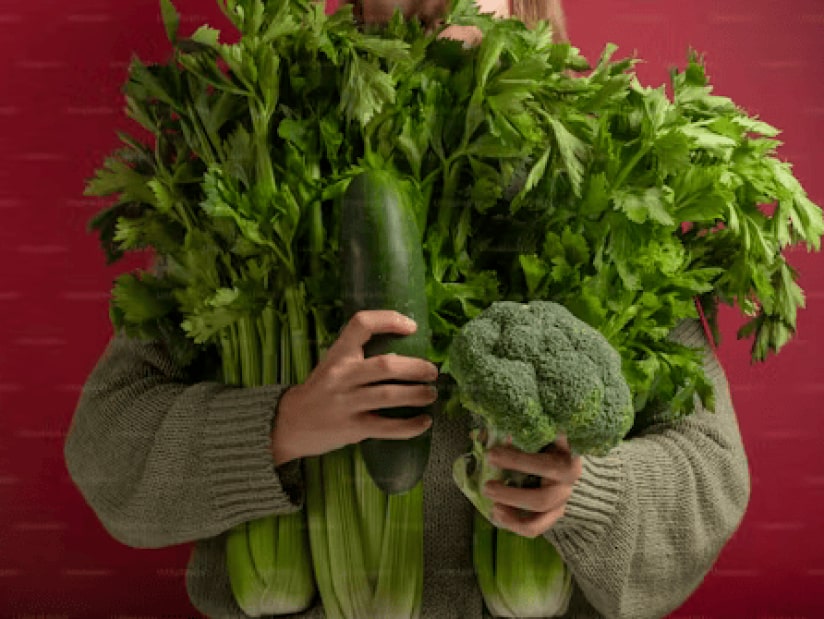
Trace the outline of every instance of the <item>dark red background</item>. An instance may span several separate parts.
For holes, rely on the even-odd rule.
[[[168,50],[156,0],[99,0],[0,2],[0,14],[0,303],[0,617],[196,617],[186,597],[182,578],[189,547],[137,551],[110,539],[68,478],[61,447],[81,386],[111,335],[106,305],[113,278],[122,271],[145,264],[139,255],[113,267],[105,267],[96,238],[84,232],[86,223],[102,204],[82,197],[84,181],[116,145],[115,129],[132,129],[122,113],[121,87],[132,52],[147,60],[164,58]],[[737,311],[723,311],[724,342],[719,352],[729,376],[752,471],[753,494],[744,522],[701,587],[673,617],[683,619],[780,617],[813,619],[824,616],[824,537],[820,529],[824,496],[824,463],[821,452],[824,375],[820,351],[824,326],[824,263],[820,255],[797,251],[791,260],[799,269],[810,307],[799,315],[799,337],[777,357],[755,368],[748,363],[748,343],[736,342]],[[815,202],[824,204],[824,154],[818,144],[824,132],[824,5],[818,0],[713,0],[566,0],[570,37],[594,61],[607,41],[618,43],[620,56],[636,53],[647,62],[638,69],[643,83],[656,86],[667,81],[669,65],[684,65],[689,45],[704,53],[717,94],[725,95],[783,131],[782,157],[795,163],[795,172]],[[228,25],[213,1],[178,0],[184,33],[206,22],[223,29]]]

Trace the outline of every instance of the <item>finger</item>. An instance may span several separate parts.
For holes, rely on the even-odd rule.
[[[352,384],[360,386],[383,381],[396,380],[415,382],[434,382],[438,377],[438,369],[436,365],[424,359],[394,354],[390,353],[374,356],[356,364],[352,369],[354,375],[351,380]]]
[[[345,325],[338,338],[330,348],[330,354],[334,348],[335,354],[342,350],[347,355],[354,351],[362,352],[362,348],[371,338],[374,334],[383,333],[392,333],[402,335],[408,335],[415,332],[417,327],[414,321],[399,312],[392,310],[361,310],[353,315]]]
[[[568,452],[556,451],[533,453],[527,453],[512,447],[502,446],[496,446],[490,450],[487,457],[490,464],[499,468],[526,473],[565,484],[573,484],[581,476],[581,464],[579,456],[572,457]]]
[[[507,486],[498,481],[491,481],[484,485],[483,492],[487,497],[500,504],[533,512],[544,512],[552,510],[565,503],[571,495],[573,489],[569,486],[551,483],[543,485],[537,488],[523,488]]]
[[[381,409],[411,406],[426,406],[432,404],[438,397],[437,389],[433,386],[424,384],[416,385],[381,384],[361,387],[351,392],[347,398],[346,409],[356,413],[373,412]]]
[[[363,440],[369,438],[402,440],[414,438],[427,430],[432,424],[432,416],[424,414],[407,419],[390,418],[371,413],[366,413],[357,421],[360,425],[359,432],[360,438],[357,440]]]
[[[555,509],[547,512],[531,513],[525,513],[518,509],[503,505],[494,505],[492,515],[497,527],[504,528],[527,538],[535,538],[549,530],[564,514],[566,503]]]

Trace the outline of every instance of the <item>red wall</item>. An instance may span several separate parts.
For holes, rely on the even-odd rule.
[[[106,534],[67,477],[61,449],[81,386],[111,335],[106,302],[114,275],[144,263],[139,257],[107,269],[95,237],[84,232],[86,223],[102,204],[82,197],[84,181],[116,145],[115,129],[131,129],[121,112],[123,102],[119,91],[132,52],[146,60],[163,58],[168,50],[156,0],[133,0],[121,3],[99,0],[2,2],[0,6],[0,261],[0,617],[195,617],[184,591],[183,574],[188,547],[139,551],[120,545]],[[748,344],[734,341],[739,316],[731,310],[723,313],[724,342],[719,353],[729,375],[752,470],[753,494],[746,518],[703,585],[673,617],[686,618],[824,617],[824,536],[819,529],[824,501],[824,459],[819,457],[824,419],[820,404],[824,391],[824,365],[816,349],[824,334],[824,264],[821,256],[797,252],[791,258],[800,271],[810,307],[799,315],[799,338],[779,356],[755,368],[748,363]],[[566,0],[570,37],[594,61],[607,40],[618,44],[621,56],[636,53],[648,62],[638,69],[643,83],[655,85],[666,82],[668,65],[683,65],[689,45],[704,53],[715,89],[784,131],[781,155],[795,164],[795,172],[815,202],[824,205],[824,153],[818,143],[824,132],[824,7],[819,0],[738,0],[714,1]],[[220,28],[228,25],[213,1],[178,0],[184,33],[208,21]]]

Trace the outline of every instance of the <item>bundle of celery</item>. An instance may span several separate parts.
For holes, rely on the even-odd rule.
[[[308,543],[306,523],[302,512],[287,515],[260,519],[245,523],[230,530],[227,536],[227,568],[238,604],[250,616],[296,612],[308,607],[315,595],[311,558],[306,551]],[[288,384],[302,381],[309,374],[311,358],[298,298],[292,295],[286,299],[286,316],[278,318],[273,303],[268,304],[256,315],[248,314],[220,332],[220,354],[224,383],[249,387],[275,383]]]
[[[355,99],[371,91],[347,85],[351,109],[341,117],[338,112],[339,92],[356,70],[369,77],[365,54],[405,60],[405,45],[359,35],[349,13],[328,19],[320,6],[309,2],[231,2],[223,7],[243,35],[236,45],[219,44],[217,31],[204,26],[188,39],[178,38],[179,17],[169,1],[161,4],[168,35],[175,47],[174,57],[166,65],[132,62],[126,87],[127,113],[154,135],[152,147],[121,134],[127,147],[109,159],[88,187],[89,195],[119,195],[118,201],[94,219],[111,262],[127,250],[152,246],[163,259],[163,274],[122,275],[115,284],[111,312],[113,323],[135,337],[163,338],[176,359],[184,366],[202,355],[218,355],[226,383],[247,386],[278,382],[289,384],[303,382],[341,325],[338,266],[338,222],[334,201],[359,169],[365,123],[379,105]],[[350,448],[305,461],[307,511],[241,524],[227,535],[227,566],[235,599],[247,615],[299,612],[313,603],[316,585],[329,617],[414,617],[419,613],[422,579],[422,486],[393,497],[380,492],[366,474],[358,449]],[[314,59],[321,48],[337,58],[325,67]],[[331,46],[326,31],[339,39]]]
[[[127,113],[154,136],[150,145],[122,133],[125,147],[107,160],[86,193],[119,198],[93,220],[110,262],[132,249],[153,248],[168,264],[164,274],[124,274],[114,283],[112,322],[134,337],[163,338],[181,365],[207,354],[220,355],[227,383],[303,380],[341,327],[338,199],[365,166],[389,169],[422,196],[416,217],[423,236],[432,361],[443,362],[453,334],[495,300],[556,300],[604,335],[620,354],[636,412],[636,428],[691,413],[697,396],[711,409],[713,391],[701,368],[700,353],[666,339],[677,322],[698,316],[697,304],[714,326],[718,303],[736,304],[751,318],[738,336],[754,336],[752,358],[762,360],[792,339],[803,296],[783,250],[798,242],[818,250],[824,229],[820,209],[810,202],[788,165],[776,158],[777,130],[712,93],[700,61],[694,55],[683,72],[672,70],[673,101],[660,89],[641,87],[631,70],[634,60],[611,61],[611,45],[593,69],[570,44],[552,44],[547,23],[529,29],[519,20],[480,15],[472,0],[453,0],[442,25],[430,32],[397,13],[388,25],[358,30],[348,4],[331,16],[309,0],[221,0],[221,7],[242,34],[237,44],[221,43],[217,31],[205,25],[187,38],[179,36],[179,17],[168,0],[161,0],[164,22],[175,52],[167,64],[132,63],[126,88]],[[313,569],[324,605],[331,616],[359,617],[371,596],[393,612],[372,611],[371,616],[414,616],[421,595],[373,572],[394,556],[419,555],[419,496],[388,497],[385,504],[353,492],[341,497],[341,479],[361,479],[356,449],[306,462],[307,495],[324,497],[307,503]],[[260,553],[234,549],[233,588],[250,614],[300,608],[311,602],[313,586],[306,574],[310,550],[289,548],[269,523],[258,532],[249,525],[246,547],[267,547]],[[485,35],[474,48],[437,37],[451,24],[477,26]],[[347,544],[386,516],[378,555],[376,541]],[[396,546],[395,529],[408,535]]]

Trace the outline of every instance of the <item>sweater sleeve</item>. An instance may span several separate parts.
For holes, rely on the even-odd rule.
[[[276,468],[270,449],[270,435],[276,416],[277,402],[287,387],[279,385],[245,388],[213,382],[195,382],[175,363],[160,342],[137,340],[119,333],[114,336],[84,384],[64,446],[64,458],[72,480],[109,533],[124,544],[135,547],[161,547],[211,537],[242,522],[269,515],[298,511],[302,505],[302,482],[298,460]]]
[[[682,604],[702,581],[743,518],[751,492],[748,465],[730,395],[726,376],[708,342],[699,321],[684,321],[673,331],[672,338],[694,347],[704,347],[704,368],[715,387],[716,411],[712,413],[699,406],[695,413],[677,422],[655,425],[621,444],[605,457],[582,457],[583,470],[562,517],[545,535],[567,562],[579,590],[588,603],[607,619],[639,619],[664,617]]]

